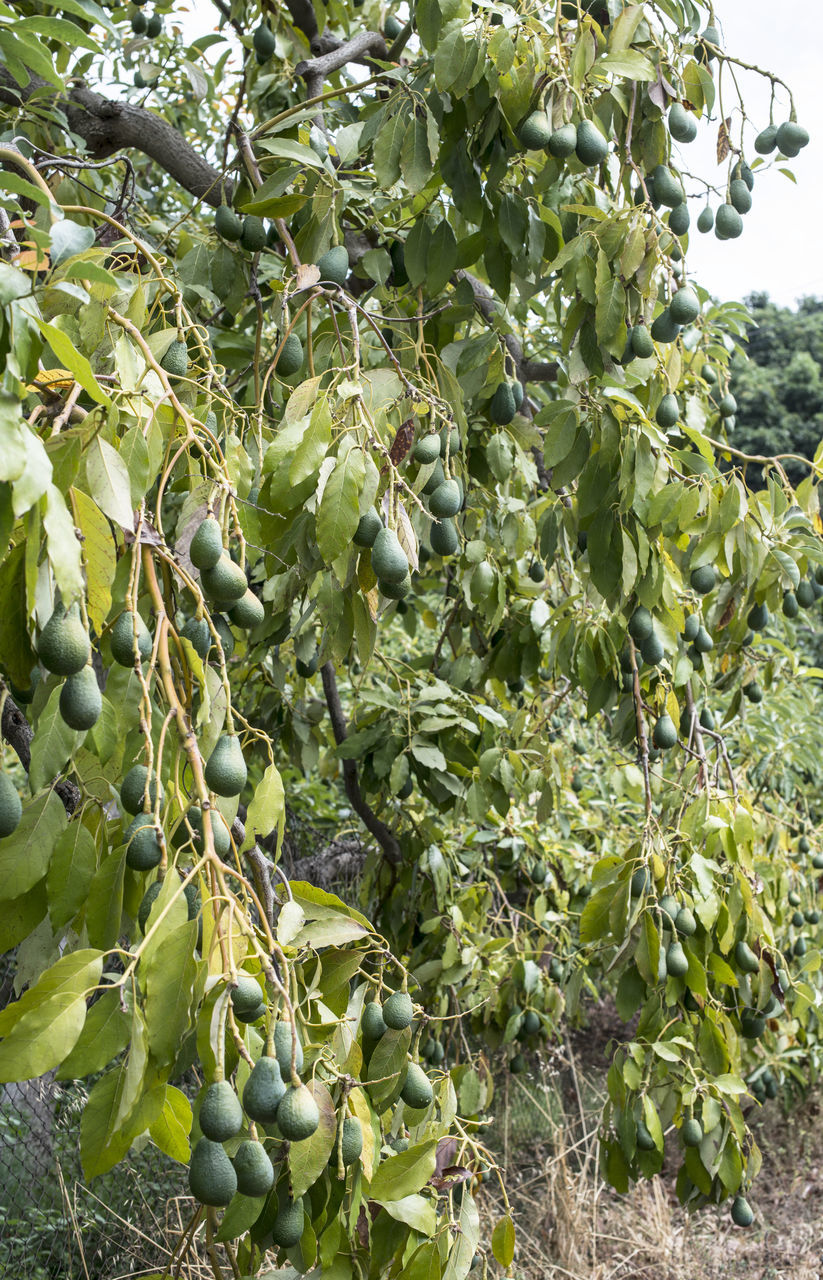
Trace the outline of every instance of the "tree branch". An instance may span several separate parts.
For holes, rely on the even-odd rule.
[[[388,827],[373,811],[364,799],[361,791],[355,761],[344,758],[341,762],[346,794],[353,808],[380,846],[389,862],[396,866],[403,860],[399,843]],[[322,682],[336,744],[340,746],[346,740],[347,734],[345,719],[338,691],[333,663],[327,661],[321,669]]]
[[[26,773],[30,771],[31,757],[31,745],[34,735],[34,731],[23,713],[8,693],[3,703],[2,720],[0,731],[5,739],[15,751]],[[67,780],[60,780],[54,784],[54,789],[62,802],[68,815],[71,816],[80,804],[81,796],[80,789],[73,783]]]
[[[299,63],[294,72],[305,80],[309,97],[317,97],[322,91],[322,87],[326,77],[351,62],[360,62],[371,66],[371,60],[366,55],[371,54],[379,59],[386,60],[388,53],[384,38],[380,32],[368,31],[361,33],[337,47],[310,60]]]
[[[94,158],[104,158],[122,149],[136,149],[153,159],[187,191],[214,207],[231,197],[231,184],[190,145],[179,131],[151,111],[127,102],[109,99],[81,84],[73,87],[65,94],[56,93],[53,87],[29,70],[30,82],[22,90],[4,67],[0,65],[0,101],[16,106],[31,99],[44,103],[45,98],[50,111],[60,110],[65,113],[70,131],[83,138]]]
[[[518,378],[524,383],[533,382],[556,382],[559,367],[556,361],[545,362],[532,360],[525,356],[520,341],[512,334],[505,334],[503,339],[515,365]],[[491,291],[483,282],[466,270],[460,269],[455,274],[457,279],[465,279],[471,286],[476,307],[486,320],[493,321],[500,306],[499,302]]]

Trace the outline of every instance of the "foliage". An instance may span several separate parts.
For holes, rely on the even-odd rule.
[[[0,273],[5,368],[0,405],[3,731],[29,774],[22,819],[0,845],[3,949],[18,946],[18,1000],[0,1013],[0,1078],[99,1076],[84,1112],[81,1152],[87,1177],[105,1173],[145,1136],[183,1163],[200,1137],[198,1111],[172,1083],[196,1060],[206,1087],[227,1079],[241,1096],[254,1063],[292,1026],[292,1058],[279,1056],[286,1086],[311,1085],[315,1132],[291,1143],[269,1122],[199,1150],[223,1180],[191,1222],[234,1249],[236,1273],[254,1273],[277,1241],[298,1271],[321,1263],[328,1276],[465,1277],[474,1260],[479,1223],[468,1181],[487,1160],[476,1129],[492,1098],[488,1064],[465,1053],[470,1029],[492,1050],[545,1036],[588,985],[614,986],[621,1016],[640,1020],[610,1068],[602,1147],[605,1173],[617,1188],[661,1169],[666,1129],[681,1158],[678,1193],[690,1207],[733,1198],[755,1178],[760,1157],[745,1124],[746,1075],[766,1044],[803,1048],[816,1037],[817,930],[786,921],[786,885],[814,886],[799,853],[797,809],[764,811],[746,776],[748,707],[789,680],[818,681],[769,622],[789,593],[811,606],[823,557],[815,482],[775,472],[757,493],[722,462],[730,337],[743,333],[746,315],[686,279],[687,213],[665,109],[677,97],[702,121],[737,67],[695,0],[560,2],[546,13],[422,2],[409,22],[377,30],[373,5],[332,6],[322,35],[314,8],[294,0],[286,13],[220,3],[220,30],[191,40],[168,18],[158,36],[76,0],[0,12],[6,133],[0,157],[11,234]],[[259,842],[278,855],[285,820],[285,764],[341,781],[372,842],[362,881],[369,917],[311,883],[274,881]],[[236,1147],[248,1132],[265,1141],[277,1183],[268,1197],[234,1197],[221,1220]],[[413,1025],[368,1034],[370,996],[409,989],[419,998]],[[720,138],[731,183],[751,138],[742,103]],[[405,1076],[421,1052],[430,1064],[433,1103],[413,1109]],[[347,1172],[336,1143],[345,1116],[362,1125],[364,1153]],[[288,1246],[277,1222],[303,1198],[303,1236]],[[489,1244],[498,1262],[510,1263],[514,1232],[505,1218]],[[97,89],[134,84],[117,110],[77,82],[85,74]],[[794,108],[775,98],[775,124]]]

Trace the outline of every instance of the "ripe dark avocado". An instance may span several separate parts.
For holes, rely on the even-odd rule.
[[[302,1198],[295,1201],[285,1200],[280,1204],[273,1226],[271,1234],[274,1244],[282,1248],[292,1248],[298,1244],[303,1233],[304,1215]]]
[[[264,605],[251,589],[247,589],[245,593],[229,611],[229,616],[233,624],[243,630],[251,631],[265,620],[265,610]]]
[[[669,311],[673,320],[680,325],[687,325],[692,323],[700,313],[700,304],[696,292],[687,285],[679,289],[669,303]]]
[[[291,332],[285,340],[275,367],[279,376],[283,378],[289,377],[296,373],[302,368],[304,361],[304,351],[302,342],[298,334]]]
[[[216,1143],[222,1143],[235,1136],[240,1132],[243,1124],[243,1111],[234,1089],[228,1081],[224,1080],[213,1083],[207,1090],[201,1104],[199,1114],[199,1124],[203,1136]]]
[[[397,1030],[401,1030],[411,1025],[414,1016],[413,1003],[407,992],[395,992],[384,1002],[382,1012],[384,1021],[387,1027]]]
[[[778,130],[777,126],[769,125],[756,136],[754,146],[755,151],[761,155],[765,155],[769,154],[775,150],[777,145],[777,134]]]
[[[680,941],[672,941],[666,951],[665,960],[667,975],[675,977],[684,977],[688,971],[688,961]]]
[[[221,1144],[204,1137],[199,1140],[193,1151],[189,1168],[189,1185],[192,1195],[202,1204],[218,1207],[227,1205],[237,1190],[237,1178],[230,1160]]]
[[[361,1027],[364,1038],[376,1041],[386,1032],[386,1025],[383,1015],[381,1005],[376,1001],[370,1001],[364,1005],[361,1017]]]
[[[255,53],[266,60],[274,53],[276,46],[276,39],[271,29],[267,23],[261,23],[255,30],[252,37],[252,42]]]
[[[274,1025],[274,1042],[275,1052],[284,1081],[290,1079],[293,1036],[291,1023],[282,1019]],[[295,1062],[298,1073],[303,1068],[303,1050],[299,1035],[297,1037]]]
[[[697,122],[692,114],[679,102],[674,102],[671,107],[668,116],[668,125],[671,136],[677,141],[683,143],[688,143],[694,140],[697,134]]]
[[[277,1117],[277,1124],[283,1137],[288,1141],[300,1141],[312,1136],[319,1126],[319,1110],[312,1094],[304,1084],[297,1086],[288,1086],[278,1108]]]
[[[673,748],[677,742],[677,730],[670,716],[666,712],[659,717],[654,726],[652,736],[653,743],[658,749],[665,750]]]
[[[592,167],[601,163],[606,157],[608,153],[608,142],[598,126],[594,122],[584,118],[578,124],[576,134],[576,154],[581,163],[587,167]]]
[[[667,393],[662,398],[656,411],[655,418],[656,423],[662,428],[667,430],[675,426],[679,418],[680,411],[676,396],[671,393]]]
[[[214,225],[217,232],[223,239],[234,242],[240,241],[243,230],[243,221],[229,205],[219,205],[215,213]]]
[[[62,676],[75,675],[85,667],[91,652],[89,636],[81,620],[78,606],[74,603],[66,612],[62,605],[57,606],[40,634],[38,645],[38,655],[43,666],[51,673]]]
[[[208,624],[204,618],[192,618],[187,621],[181,630],[180,635],[188,641],[201,659],[205,660],[211,647],[212,639]]]
[[[709,594],[716,587],[717,577],[714,567],[710,564],[704,564],[692,570],[690,577],[690,583],[693,590],[702,595]]]
[[[459,544],[459,537],[456,526],[453,520],[443,520],[432,526],[429,535],[429,540],[432,552],[443,557],[452,555],[457,551]]]
[[[551,155],[558,159],[565,159],[575,153],[577,144],[577,127],[572,123],[568,123],[555,130],[549,138],[548,149]]]
[[[383,526],[381,518],[374,508],[370,507],[360,518],[353,537],[353,542],[358,546],[364,548],[372,547],[377,536]]]
[[[654,344],[648,328],[645,324],[639,324],[631,328],[630,333],[630,338],[633,355],[638,358],[644,359],[649,358],[654,354]]]
[[[141,664],[150,657],[152,646],[152,637],[141,616],[125,609],[119,614],[112,627],[110,634],[110,648],[113,659],[120,665],[130,668],[134,666],[134,633],[136,624],[137,638],[137,648]]]
[[[234,1157],[234,1167],[237,1179],[237,1189],[242,1195],[259,1196],[267,1194],[272,1188],[274,1181],[274,1170],[271,1160],[261,1142],[245,1139],[240,1145]]]
[[[210,598],[220,603],[234,603],[244,595],[248,586],[245,571],[224,552],[218,561],[212,568],[201,570],[201,581],[205,594]]]
[[[128,813],[136,814],[142,811],[144,806],[144,796],[148,774],[146,766],[142,764],[135,764],[125,775],[120,788],[120,798],[123,809]],[[157,791],[157,785],[156,778],[153,774],[149,788],[149,800],[150,806],[154,807]],[[163,801],[163,792],[161,787],[161,805]]]
[[[666,306],[653,321],[650,331],[654,341],[664,343],[670,343],[676,340],[681,328],[671,315],[670,309]]]
[[[162,861],[162,850],[155,827],[153,814],[140,813],[133,818],[126,830],[124,837],[126,845],[126,865],[131,869],[142,872],[155,868]]]
[[[747,625],[752,631],[759,632],[763,631],[769,623],[770,619],[770,615],[767,605],[763,602],[753,606],[749,612],[747,619]]]
[[[753,1212],[747,1200],[742,1194],[737,1194],[734,1199],[731,1210],[731,1217],[734,1224],[739,1227],[744,1228],[751,1226],[754,1217]]]
[[[344,1166],[348,1167],[356,1162],[362,1153],[363,1145],[363,1133],[360,1121],[355,1116],[346,1116],[343,1121],[341,1144],[341,1153]],[[334,1161],[336,1147],[332,1153],[332,1161]]]
[[[687,234],[690,226],[690,214],[687,202],[684,200],[682,203],[674,207],[670,212],[668,222],[669,230],[676,236],[681,237]]]
[[[651,175],[654,186],[655,197],[664,205],[673,209],[683,203],[685,196],[681,182],[666,165],[658,164]]]
[[[22,816],[22,804],[16,788],[7,773],[0,771],[0,838],[9,836],[16,830]]]
[[[243,1091],[243,1109],[250,1119],[265,1124],[270,1124],[275,1121],[280,1103],[285,1094],[286,1089],[277,1059],[264,1054],[256,1062],[250,1074]],[[250,1008],[245,1011],[252,1014],[254,1009]]]
[[[402,582],[409,570],[408,560],[395,531],[387,527],[381,527],[373,543],[371,553],[371,565],[376,577],[383,582],[396,583]]]
[[[439,518],[447,518],[455,516],[459,511],[462,505],[463,497],[461,486],[454,479],[447,479],[434,490],[429,500],[429,508],[432,514]]]
[[[741,216],[731,203],[724,203],[719,206],[715,219],[715,234],[718,239],[723,240],[738,238],[742,234],[743,224]]]
[[[89,664],[79,672],[66,678],[60,693],[59,706],[61,716],[67,726],[77,731],[90,729],[98,720],[102,710],[102,697],[94,670]]]
[[[489,416],[496,425],[506,425],[511,422],[517,411],[513,389],[509,382],[501,382],[493,394],[489,407]]]
[[[413,1109],[423,1109],[431,1105],[433,1098],[433,1091],[431,1083],[425,1071],[418,1063],[410,1062],[400,1096],[406,1105]]]
[[[330,282],[341,287],[345,285],[349,271],[349,262],[348,253],[344,246],[335,246],[322,255],[316,263],[320,271],[320,282]]]
[[[537,110],[528,115],[519,126],[518,133],[519,139],[525,150],[539,150],[547,148],[552,135],[551,124],[545,111]]]
[[[161,368],[167,372],[171,377],[181,378],[186,376],[189,363],[187,345],[184,341],[173,340],[167,349],[160,363]]]
[[[238,737],[234,734],[223,734],[218,740],[205,766],[204,775],[208,788],[226,799],[240,795],[247,780],[247,769]]]
[[[714,226],[714,215],[712,210],[709,205],[706,205],[701,212],[697,220],[697,228],[699,232],[705,234],[711,231]]]
[[[412,455],[415,461],[422,465],[426,465],[434,462],[441,456],[441,443],[439,435],[433,431],[417,439],[412,451]]]

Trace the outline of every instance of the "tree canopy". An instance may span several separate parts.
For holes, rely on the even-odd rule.
[[[823,675],[797,648],[797,615],[823,594],[816,464],[791,479],[779,459],[749,488],[744,452],[730,445],[730,353],[747,317],[688,274],[689,227],[695,203],[733,253],[753,197],[808,141],[785,85],[770,71],[771,119],[750,121],[739,86],[757,72],[726,50],[710,6],[691,0],[559,0],[542,8],[487,0],[424,0],[394,15],[372,3],[216,4],[181,23],[170,4],[103,10],[90,0],[0,5],[2,397],[0,401],[0,658],[5,754],[0,779],[0,939],[17,953],[17,999],[0,1013],[0,1079],[93,1077],[80,1143],[87,1177],[111,1168],[145,1137],[189,1167],[196,1229],[229,1251],[235,1275],[256,1275],[268,1249],[330,1277],[464,1278],[474,1262],[511,1264],[516,1233],[508,1215],[482,1241],[474,1190],[491,1161],[482,1139],[497,1067],[518,1071],[591,991],[610,992],[631,1029],[610,1065],[601,1144],[604,1174],[620,1190],[677,1154],[679,1197],[690,1208],[729,1201],[734,1222],[745,1227],[760,1155],[745,1122],[748,1107],[816,1060],[819,965],[819,800],[802,779],[817,740],[810,695]],[[335,787],[366,848],[356,903],[279,868],[288,794],[313,797]],[[699,127],[716,129],[721,178],[691,175],[686,148]],[[761,768],[764,749],[785,766],[785,786]],[[187,1071],[202,1085],[193,1101],[180,1086]]]

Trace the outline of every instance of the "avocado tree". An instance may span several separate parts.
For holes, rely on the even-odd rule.
[[[465,1276],[475,1259],[511,1263],[515,1231],[508,1217],[481,1243],[473,1177],[488,1163],[477,1128],[491,1101],[490,1053],[518,1068],[588,987],[614,990],[620,1015],[640,1019],[610,1066],[602,1167],[616,1188],[660,1171],[665,1145],[679,1152],[678,1194],[689,1207],[731,1199],[737,1225],[752,1221],[746,1193],[760,1162],[743,1112],[816,1042],[816,807],[795,790],[767,809],[746,764],[751,711],[804,672],[790,645],[795,613],[815,603],[823,574],[815,463],[794,490],[777,459],[762,491],[749,491],[730,445],[729,350],[746,325],[742,308],[718,304],[687,272],[690,223],[735,241],[771,159],[783,166],[808,142],[785,85],[773,74],[771,119],[750,122],[738,87],[748,68],[724,48],[711,8],[694,0],[559,0],[539,9],[480,0],[425,0],[394,15],[369,0],[331,5],[220,0],[183,22],[168,3],[104,11],[91,0],[0,6],[2,398],[0,402],[0,658],[4,757],[0,780],[0,939],[17,953],[17,999],[0,1013],[0,1080],[93,1077],[80,1142],[87,1177],[109,1169],[145,1136],[188,1167],[194,1212],[183,1246],[201,1231],[215,1272],[255,1275],[269,1249],[332,1277]],[[358,906],[279,870],[287,791],[301,796],[301,774],[339,782],[368,847]],[[721,178],[690,173],[687,147],[700,127],[716,129]],[[178,1084],[190,1067],[203,1084],[193,1103]]]

